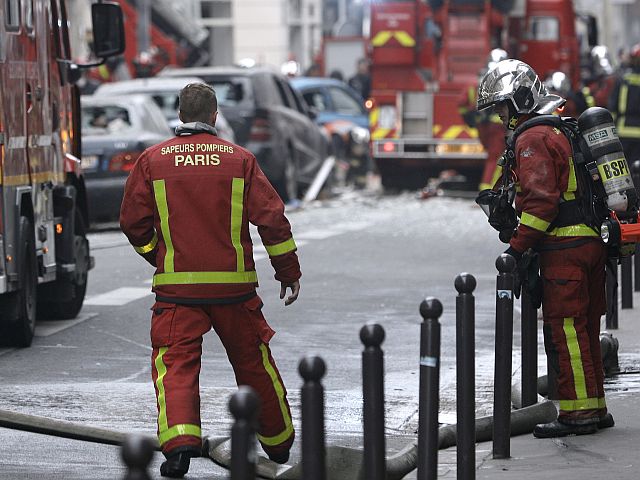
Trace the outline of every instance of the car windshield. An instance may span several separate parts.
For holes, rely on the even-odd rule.
[[[82,126],[83,130],[96,134],[105,133],[113,133],[122,131],[132,126],[128,110],[124,107],[109,105],[103,106],[82,106]]]
[[[178,109],[179,105],[178,92],[153,92],[149,94],[153,100],[158,106],[162,112],[164,117],[168,120],[172,120],[178,118]]]

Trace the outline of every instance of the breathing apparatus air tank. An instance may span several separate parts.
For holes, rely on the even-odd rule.
[[[597,172],[606,193],[606,206],[622,219],[630,213],[637,215],[637,195],[628,165],[623,150],[622,145],[617,134],[612,115],[607,109],[599,107],[591,107],[584,111],[578,119],[578,124],[581,134],[593,161],[597,167]],[[591,176],[596,176],[596,170],[590,168]]]

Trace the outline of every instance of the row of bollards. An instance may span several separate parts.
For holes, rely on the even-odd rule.
[[[475,301],[473,293],[477,282],[472,274],[462,273],[456,277],[454,284],[458,294],[456,298],[456,362],[457,388],[456,392],[457,414],[456,435],[458,480],[474,480],[476,467],[475,362]],[[440,317],[443,311],[442,302],[430,296],[419,305],[422,319],[420,334],[417,476],[418,480],[437,479],[439,439]],[[495,262],[498,273],[496,283],[496,322],[493,427],[493,458],[510,458],[511,416],[511,385],[515,259],[503,253]],[[363,346],[362,359],[364,448],[362,465],[364,478],[368,480],[387,480],[384,408],[384,355],[381,346],[386,335],[383,327],[377,324],[366,324],[359,332]],[[325,361],[317,356],[307,356],[300,361],[298,369],[303,381],[301,389],[301,411],[302,477],[306,480],[323,480],[327,478],[326,463],[323,378],[326,371]],[[231,434],[231,480],[252,480],[256,478],[257,445],[256,441],[257,421],[260,405],[259,396],[249,387],[242,385],[229,401],[229,409],[234,418]],[[125,480],[148,480],[146,471],[153,454],[153,443],[133,438],[123,445],[122,456],[129,470]],[[523,379],[523,406],[537,403],[537,372],[530,366],[538,364],[527,357],[531,378]],[[536,309],[530,306],[526,323],[530,356],[537,357]],[[524,399],[525,383],[534,393],[528,401]],[[525,374],[525,341],[523,337],[523,378]],[[523,325],[525,321],[525,311],[523,307]]]

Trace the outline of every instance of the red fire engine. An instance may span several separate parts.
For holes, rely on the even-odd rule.
[[[95,66],[109,56],[121,54],[124,48],[122,12],[117,4],[106,2],[93,5],[94,54],[102,60],[90,65],[75,66],[71,60],[65,0],[8,0],[0,3],[0,321],[0,343],[13,346],[29,346],[35,331],[36,311],[39,317],[72,318],[80,311],[85,295],[88,271],[92,265],[86,234],[87,206],[83,179],[80,168],[79,93],[74,83],[79,77],[79,67]]]
[[[457,103],[463,90],[477,84],[479,73],[486,65],[490,50],[498,47],[506,49],[512,58],[519,58],[533,66],[542,78],[553,71],[564,71],[578,85],[580,64],[575,15],[572,0],[527,0],[520,3],[520,12],[514,12],[514,0],[439,0],[389,1],[371,2],[368,52],[371,68],[371,102],[370,123],[373,155],[384,186],[388,188],[418,188],[425,185],[428,178],[450,168],[472,179],[478,179],[486,156],[477,138],[477,131],[467,126],[458,113]]]

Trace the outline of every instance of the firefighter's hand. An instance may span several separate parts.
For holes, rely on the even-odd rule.
[[[298,297],[300,289],[300,283],[297,279],[295,282],[289,283],[281,282],[280,299],[284,299],[287,292],[287,288],[290,288],[292,293],[288,297],[285,301],[285,306],[289,305],[296,301]]]

